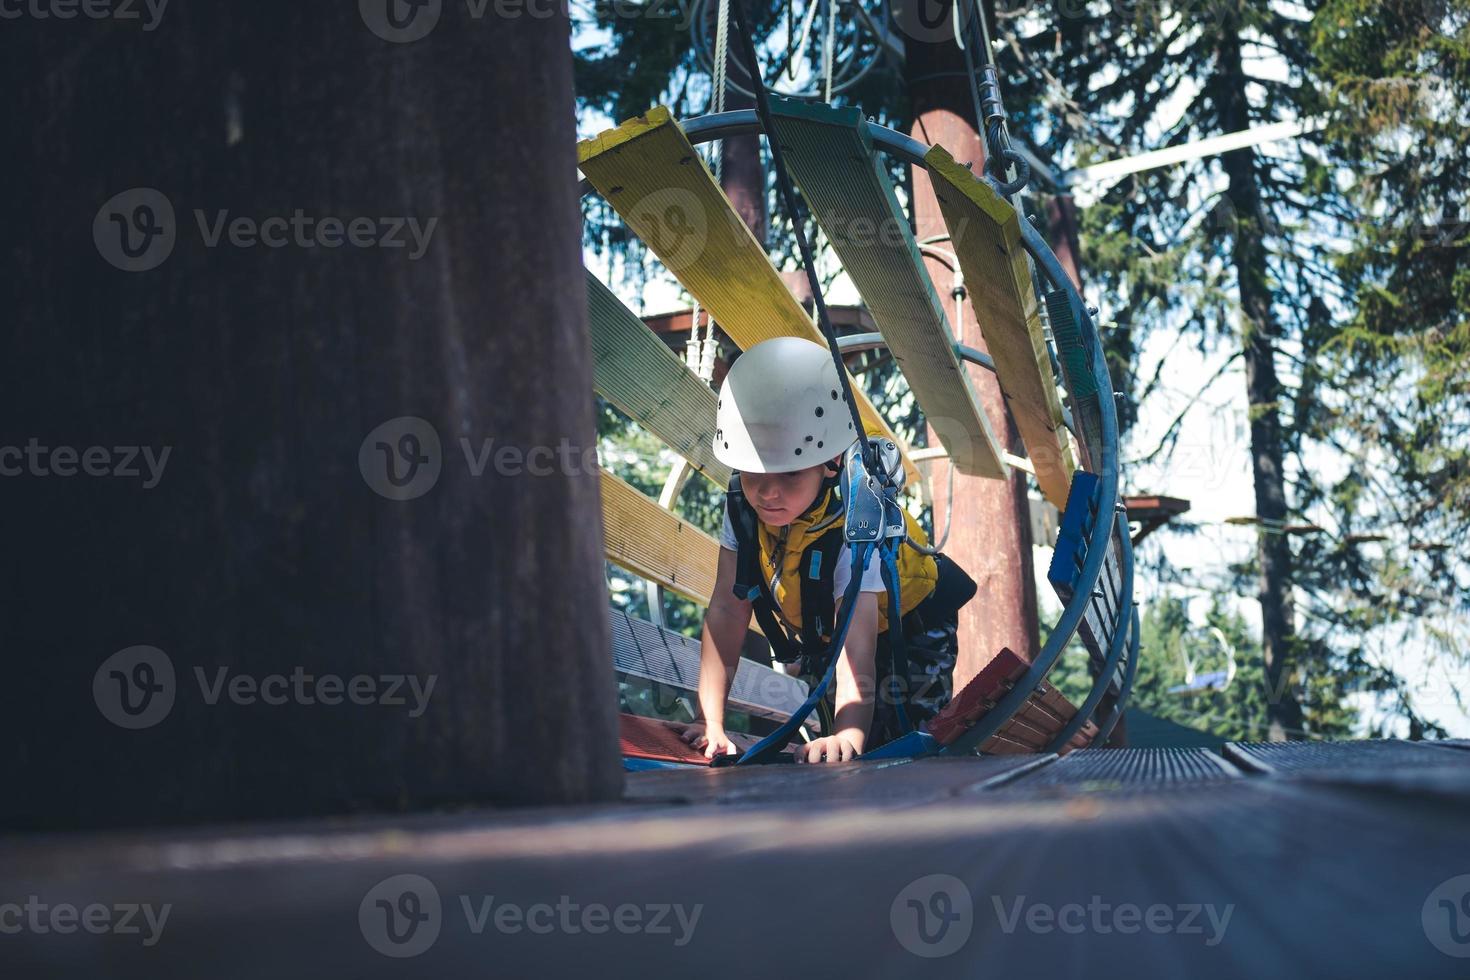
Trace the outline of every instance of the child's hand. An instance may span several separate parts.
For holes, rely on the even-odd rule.
[[[715,754],[737,754],[739,750],[720,727],[709,727],[702,723],[693,723],[686,726],[681,738],[695,748],[702,750],[706,758],[713,758]]]
[[[804,745],[798,745],[795,750],[795,761],[799,763],[812,763],[850,761],[862,753],[863,737],[859,733],[843,731],[831,736],[817,739]]]

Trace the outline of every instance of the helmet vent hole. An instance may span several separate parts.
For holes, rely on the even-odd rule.
[[[813,437],[812,435],[808,435],[806,436],[805,437],[805,442],[809,442],[813,441]]]
[[[802,448],[796,448],[794,452],[795,452],[795,455],[800,456],[802,452]]]
[[[838,396],[837,390],[833,389],[831,392],[831,397],[833,400],[837,400]]]
[[[822,417],[824,414],[824,409],[818,405],[815,410],[815,415],[818,417]]]
[[[820,449],[824,446],[822,441],[818,441],[816,444],[817,448]]]

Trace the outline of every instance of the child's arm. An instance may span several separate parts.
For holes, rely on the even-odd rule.
[[[698,687],[698,695],[704,726],[702,733],[693,727],[685,736],[697,748],[702,748],[706,757],[711,758],[717,753],[733,754],[737,751],[726,735],[723,727],[726,702],[739,662],[742,647],[752,614],[752,601],[737,598],[733,593],[737,555],[735,551],[721,547],[719,554],[714,592],[707,608],[701,640],[701,663]]]
[[[833,734],[796,747],[796,761],[809,763],[849,761],[862,753],[874,713],[875,673],[875,649],[878,621],[877,593],[863,592],[858,595],[844,646],[835,674],[836,686]]]

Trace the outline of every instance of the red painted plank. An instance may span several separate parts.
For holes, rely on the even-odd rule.
[[[1030,666],[1025,660],[1008,648],[1004,649],[964,688],[949,703],[928,725],[929,733],[942,744],[950,744],[991,710],[1013,683],[1021,678]],[[1039,692],[1033,693],[1017,714],[980,748],[990,754],[1014,754],[1041,751],[1075,715],[1077,709],[1052,687],[1044,686]],[[1089,721],[1064,748],[1062,753],[1088,745],[1097,730]]]
[[[661,761],[706,765],[708,761],[701,750],[694,749],[679,737],[686,726],[682,724],[623,713],[619,715],[622,756]],[[742,752],[760,740],[754,736],[731,733],[730,738]]]

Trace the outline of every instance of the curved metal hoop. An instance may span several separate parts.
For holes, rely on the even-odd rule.
[[[1019,681],[979,722],[943,750],[944,754],[966,754],[987,741],[1019,711],[1030,696],[1041,686],[1082,623],[1100,581],[1112,535],[1124,573],[1112,645],[1091,690],[1074,718],[1048,749],[1055,751],[1090,719],[1111,690],[1112,696],[1108,716],[1101,721],[1096,743],[1104,743],[1120,717],[1129,696],[1137,665],[1139,633],[1138,618],[1132,597],[1133,557],[1126,513],[1121,506],[1118,421],[1111,378],[1096,324],[1077,290],[1040,232],[1024,216],[1020,216],[1021,243],[1051,287],[1063,292],[1092,361],[1093,379],[1100,394],[1095,403],[1096,417],[1087,420],[1100,435],[1101,460],[1093,460],[1099,479],[1098,517],[1093,528],[1076,588],[1037,658]],[[706,115],[679,122],[688,140],[694,144],[762,131],[755,109]],[[867,126],[875,147],[911,165],[923,167],[930,147],[904,134],[869,122]],[[1091,400],[1071,399],[1073,415],[1093,406]],[[579,195],[591,192],[590,182],[581,181]],[[1000,186],[988,175],[983,178],[994,190]]]

